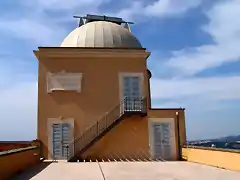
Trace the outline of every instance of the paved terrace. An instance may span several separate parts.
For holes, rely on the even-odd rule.
[[[125,180],[240,180],[240,172],[231,171],[190,162],[91,162],[73,163],[61,162],[49,163],[45,162],[33,168],[29,169],[16,177],[12,180],[50,180],[54,179],[61,180]]]

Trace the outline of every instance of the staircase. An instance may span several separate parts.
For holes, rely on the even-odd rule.
[[[127,97],[116,106],[110,110],[98,120],[78,136],[74,138],[74,140],[69,144],[68,149],[68,162],[74,162],[78,160],[78,157],[94,144],[96,142],[100,140],[104,135],[110,131],[116,126],[123,120],[127,117],[138,114],[142,116],[145,116],[147,112],[146,104],[146,98],[139,97],[135,98],[131,98]]]

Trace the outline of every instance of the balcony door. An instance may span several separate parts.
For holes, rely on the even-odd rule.
[[[124,100],[125,98],[124,105],[124,110],[127,111],[141,111],[142,109],[142,86],[142,77],[138,74],[128,74],[130,75],[126,75],[122,76],[122,95]]]

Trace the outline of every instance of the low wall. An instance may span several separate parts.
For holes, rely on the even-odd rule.
[[[204,164],[221,168],[227,169],[229,170],[240,171],[240,150],[234,150],[215,148],[202,147],[192,146],[187,146],[182,148],[182,157],[183,159],[188,161],[193,162]]]
[[[0,141],[0,152],[4,151],[8,151],[9,150],[23,148],[31,146],[40,146],[41,144],[42,143],[38,140],[35,140],[31,141]]]
[[[0,152],[5,151],[6,151],[14,149],[24,148],[29,146],[30,142],[31,141],[27,142],[29,141],[0,141]]]
[[[0,180],[3,180],[8,179],[15,175],[15,174],[19,173],[32,166],[36,164],[40,163],[40,154],[39,147],[37,146],[33,146],[29,147],[7,151],[0,152]]]

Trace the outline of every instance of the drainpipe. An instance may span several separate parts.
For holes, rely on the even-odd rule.
[[[147,104],[148,102],[147,107],[149,109],[151,109],[151,93],[150,84],[150,80],[152,76],[151,72],[148,68],[147,70],[148,80],[148,98],[147,98],[148,100]]]
[[[182,156],[181,152],[181,148],[180,135],[179,119],[179,112],[176,112],[176,116],[177,126],[177,131],[178,139],[177,137],[178,141],[178,151],[179,159],[181,160],[182,159],[181,154]]]

